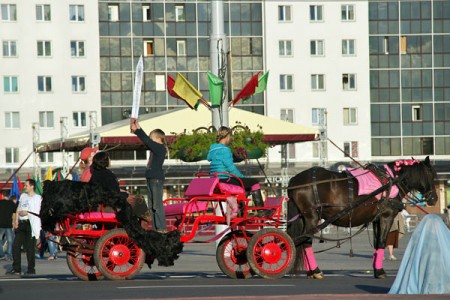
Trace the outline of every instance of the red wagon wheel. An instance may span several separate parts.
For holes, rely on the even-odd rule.
[[[128,236],[123,228],[111,230],[101,236],[95,245],[94,254],[94,258],[96,266],[105,277],[112,280],[117,280],[130,279],[136,275],[142,268],[145,262],[145,254]]]
[[[94,259],[92,254],[87,254],[76,252],[68,251],[66,257],[67,265],[73,274],[80,279],[86,281],[104,280],[104,277],[98,269],[95,264]],[[94,246],[95,240],[88,239],[84,242],[93,246]]]
[[[279,229],[273,228],[265,228],[256,233],[249,242],[247,250],[247,258],[251,267],[257,275],[267,279],[277,279],[282,277],[290,271],[294,263],[296,254],[294,243],[288,234]]]
[[[248,246],[248,242],[247,238],[251,237],[252,234],[248,232],[246,233],[247,239],[242,232],[238,231],[234,231],[226,235],[221,241],[216,251],[216,258],[218,265],[222,272],[231,278],[235,279],[240,278],[246,279],[252,277],[254,273],[249,264],[247,259],[246,252]]]

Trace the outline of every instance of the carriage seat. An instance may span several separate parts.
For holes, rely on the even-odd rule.
[[[185,198],[191,199],[195,197],[208,196],[212,196],[219,180],[219,178],[215,177],[197,177],[192,179],[185,193]],[[205,201],[198,201],[189,205],[187,204],[190,202],[186,202],[171,204],[164,206],[166,216],[173,216],[182,215],[188,213],[203,211],[207,210],[208,203]]]
[[[97,219],[114,219],[116,218],[116,214],[111,212],[101,212],[95,211],[93,212],[87,212],[78,214],[77,217],[82,220]]]

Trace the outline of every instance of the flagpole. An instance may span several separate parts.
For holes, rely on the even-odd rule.
[[[210,49],[211,73],[221,78],[226,84],[227,80],[226,73],[224,74],[225,67],[223,63],[226,59],[226,54],[228,50],[226,36],[224,32],[224,5],[222,0],[211,0],[211,26]],[[227,99],[222,94],[222,101],[220,106],[213,106],[211,110],[212,112],[212,125],[217,129],[221,126],[229,126],[228,107]],[[220,234],[228,227],[224,225],[215,225],[215,233],[217,237]],[[222,215],[222,212],[225,211],[225,207],[219,207],[226,202],[219,202],[216,208],[216,215]],[[218,246],[221,239],[216,240],[216,246]]]
[[[220,74],[224,69],[223,62],[227,59],[226,55],[228,51],[227,40],[224,30],[224,3],[220,0],[213,0],[211,3],[211,26],[210,49],[211,73],[219,77],[226,82],[227,82],[226,74]],[[221,106],[212,106],[212,125],[217,129],[221,126],[229,126],[228,108],[228,104],[225,97],[221,96],[223,100]]]

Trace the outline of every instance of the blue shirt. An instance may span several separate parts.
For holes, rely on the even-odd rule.
[[[216,143],[211,145],[207,156],[207,160],[210,161],[210,173],[212,174],[218,172],[227,172],[232,174],[238,177],[244,177],[244,175],[238,170],[234,164],[233,159],[232,153],[229,147],[220,143]],[[228,178],[229,176],[220,173],[219,178]]]

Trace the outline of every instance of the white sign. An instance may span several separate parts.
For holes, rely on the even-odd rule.
[[[133,94],[133,104],[132,108],[131,117],[137,119],[139,114],[139,108],[140,104],[141,92],[143,77],[143,60],[142,55],[141,55],[136,68],[135,80]]]

